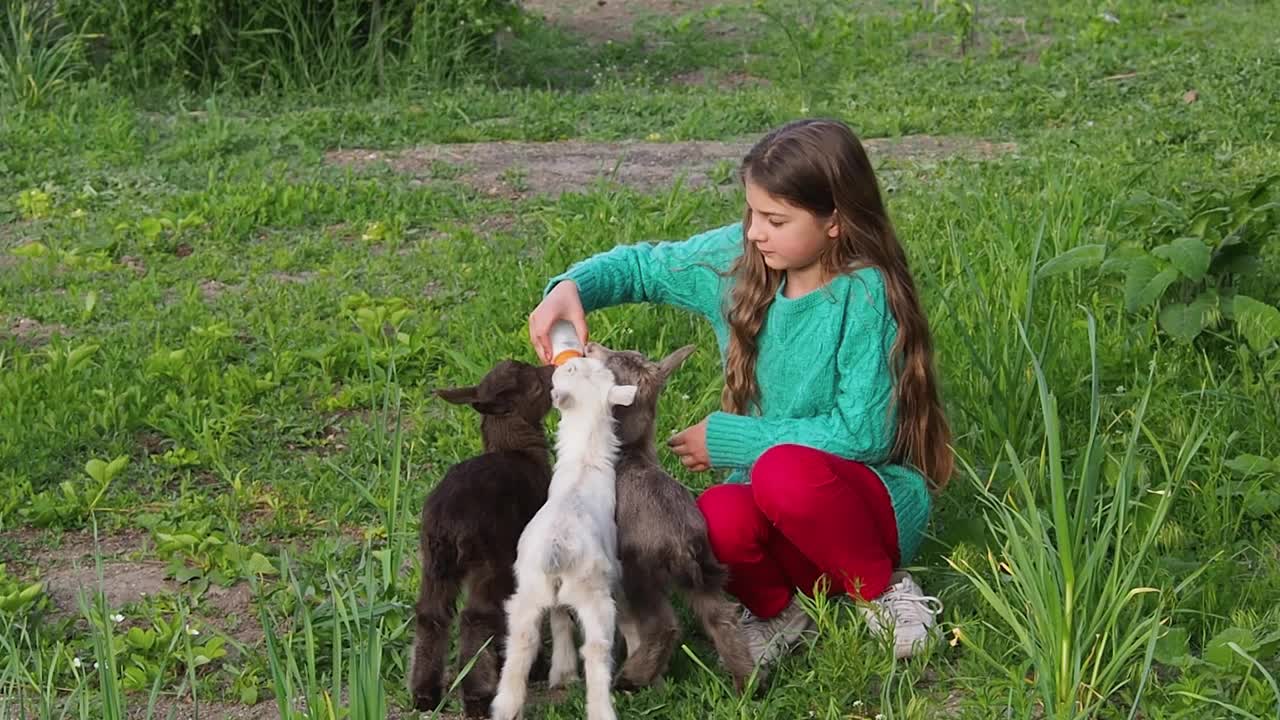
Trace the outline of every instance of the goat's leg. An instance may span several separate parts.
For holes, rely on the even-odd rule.
[[[450,629],[455,611],[455,605],[460,586],[459,578],[446,573],[434,573],[427,571],[423,575],[415,610],[415,635],[409,675],[409,690],[414,708],[420,711],[432,711],[440,705],[444,688],[443,673],[448,647]],[[424,569],[431,564],[424,557]]]
[[[519,578],[516,593],[506,602],[507,622],[507,640],[505,644],[505,656],[496,694],[491,707],[491,717],[495,720],[513,720],[521,716],[527,690],[529,672],[539,648],[541,619],[544,611],[553,601],[554,595],[546,578],[537,576]]]
[[[615,681],[615,687],[620,690],[632,690],[649,686],[656,682],[666,670],[679,637],[678,620],[663,588],[636,583],[626,589],[625,613],[627,617],[625,621],[620,621],[625,638],[628,624],[635,635],[635,646],[631,645],[632,639],[627,637],[629,647],[627,657]]]
[[[573,620],[568,608],[557,604],[550,610],[550,620],[552,639],[552,657],[550,671],[548,677],[548,684],[551,689],[571,684],[577,679],[577,661],[573,629]]]
[[[459,637],[459,659],[464,665],[474,659],[471,669],[462,679],[462,691],[465,714],[469,717],[487,717],[496,691],[501,654],[500,648],[506,641],[506,619],[503,605],[513,592],[514,578],[509,567],[498,566],[489,568],[473,577],[468,586],[468,603],[461,617]]]
[[[639,621],[634,610],[631,605],[631,600],[628,596],[629,592],[624,584],[615,595],[618,629],[623,639],[621,650],[622,660],[627,660],[635,653],[642,643]],[[615,649],[615,660],[618,655],[618,649]]]
[[[573,607],[579,619],[583,634],[582,655],[586,688],[587,720],[616,720],[611,694],[612,649],[616,625],[616,610],[609,583],[603,578],[593,578],[585,582],[577,579],[565,581],[560,590],[560,598]]]
[[[719,587],[712,584],[689,590],[686,596],[691,609],[714,646],[722,664],[732,677],[736,689],[740,694],[746,689],[752,674],[756,668],[741,630],[740,621],[741,614],[737,604],[730,600]],[[756,679],[762,686],[766,677],[766,670],[762,666]]]

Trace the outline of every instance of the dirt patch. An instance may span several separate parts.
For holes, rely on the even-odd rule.
[[[725,4],[722,0],[582,0],[575,2],[565,2],[557,0],[521,0],[520,4],[526,12],[543,17],[546,21],[579,35],[592,42],[598,43],[627,40],[633,36],[637,21],[652,16],[678,17]]]
[[[768,86],[772,84],[768,79],[742,72],[717,73],[703,69],[699,69],[675,75],[672,79],[672,84],[689,87],[709,86],[724,90],[734,90],[743,88]]]
[[[121,265],[133,271],[136,277],[142,277],[146,275],[147,269],[145,262],[142,258],[134,256],[122,256],[119,260]]]
[[[110,608],[117,610],[128,604],[138,602],[149,596],[153,596],[176,590],[170,588],[165,576],[165,564],[158,562],[134,563],[103,563],[101,584],[94,564],[61,567],[48,571],[43,578],[46,592],[59,611],[71,615],[78,614],[80,607],[78,597],[83,592],[86,602],[92,602],[93,595],[100,587]]]
[[[252,589],[246,581],[240,581],[228,587],[217,585],[210,585],[200,600],[200,611],[219,631],[244,644],[251,646],[260,642],[265,634],[257,615],[251,607],[253,599]]]
[[[498,142],[433,145],[390,151],[363,149],[337,150],[327,153],[327,162],[359,169],[385,166],[419,180],[431,176],[433,166],[443,161],[461,167],[461,180],[482,193],[519,197],[530,195],[557,195],[564,192],[584,190],[601,179],[645,192],[668,186],[683,173],[687,185],[702,186],[729,177],[753,141],[625,142],[621,143],[574,141],[546,143]],[[951,158],[988,159],[1016,151],[1015,144],[962,137],[916,135],[895,138],[869,139],[864,144],[873,161],[934,162]]]
[[[304,284],[310,282],[318,276],[318,273],[314,271],[305,271],[297,273],[273,272],[269,275],[278,282],[289,284]]]
[[[20,343],[29,347],[33,347],[45,344],[55,335],[62,336],[69,335],[68,327],[58,324],[46,324],[30,318],[19,317],[8,321],[0,321],[0,340],[14,338]]]
[[[186,698],[180,699],[164,698],[157,701],[153,717],[171,720],[277,720],[281,717],[275,699],[263,700],[251,706],[218,702],[200,701],[198,715],[194,705]],[[385,717],[389,720],[413,720],[437,717],[441,720],[461,720],[463,716],[459,714],[441,712],[438,716],[426,713],[420,714],[413,710],[397,707],[394,702],[389,701]],[[144,697],[139,696],[136,709],[130,711],[128,717],[142,720],[146,717]],[[300,711],[304,709],[303,701],[299,698],[294,709]]]
[[[197,705],[186,699],[180,700],[165,698],[157,701],[153,717],[174,720],[191,720],[215,718],[226,720],[274,720],[281,717],[274,700],[260,702],[252,706],[202,701]],[[146,717],[146,702],[140,700],[135,708],[129,712],[128,717],[140,720]]]
[[[26,568],[39,568],[39,576],[58,616],[80,614],[78,595],[83,591],[87,600],[101,587],[108,604],[114,611],[156,595],[179,594],[190,597],[191,593],[180,583],[167,577],[167,563],[159,560],[137,560],[135,555],[148,553],[151,545],[149,533],[136,529],[127,529],[101,534],[96,545],[91,532],[71,532],[56,536],[28,529],[5,533],[3,537],[18,547],[19,564]],[[219,631],[246,645],[252,645],[261,640],[263,632],[251,608],[252,590],[245,581],[227,587],[211,584],[198,600],[194,616],[203,619]],[[101,559],[101,584],[94,554]],[[24,575],[35,576],[29,569]]]
[[[207,302],[211,302],[217,299],[229,289],[234,289],[235,286],[231,286],[217,280],[212,279],[203,281],[200,285],[199,290],[203,299]]]

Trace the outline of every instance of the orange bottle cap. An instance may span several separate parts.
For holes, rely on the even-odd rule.
[[[562,365],[572,359],[584,357],[583,353],[579,350],[570,348],[562,351],[555,356],[552,361],[554,365],[558,366]]]

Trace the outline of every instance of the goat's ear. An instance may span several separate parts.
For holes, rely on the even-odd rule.
[[[473,410],[485,415],[501,415],[510,412],[510,403],[503,399],[488,399],[482,389],[478,386],[436,390],[436,394],[443,399],[454,404],[471,406]]]
[[[611,405],[629,406],[633,403],[637,390],[637,385],[616,385],[610,388],[608,395],[608,400]]]
[[[661,377],[664,380],[688,358],[696,349],[696,345],[688,345],[674,351],[659,362],[659,369]]]
[[[471,404],[477,401],[477,386],[440,389],[436,390],[436,395],[444,400],[453,404]]]

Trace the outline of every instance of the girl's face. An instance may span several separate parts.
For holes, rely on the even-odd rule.
[[[839,235],[839,227],[834,216],[821,217],[805,209],[772,195],[749,180],[745,183],[746,198],[751,218],[746,237],[762,255],[765,263],[771,269],[793,271],[809,269],[817,263],[822,254]]]

